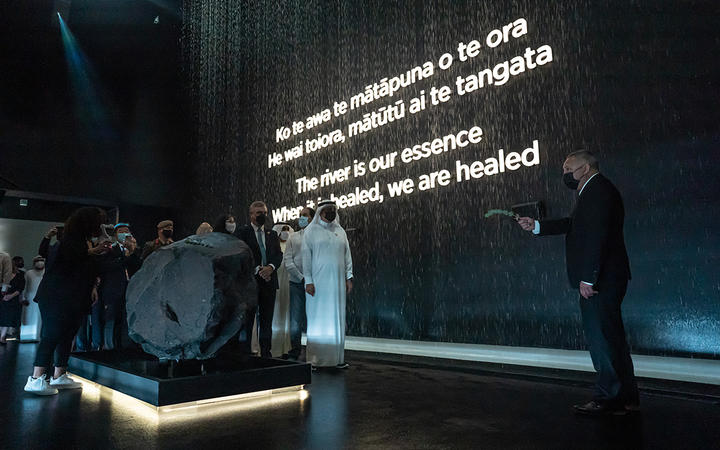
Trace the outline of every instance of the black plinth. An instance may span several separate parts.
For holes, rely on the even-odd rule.
[[[311,366],[308,364],[271,358],[241,357],[226,355],[203,361],[194,360],[175,362],[161,362],[156,357],[137,351],[102,351],[98,352],[74,353],[70,357],[68,369],[71,373],[133,397],[157,407],[175,404],[308,384],[311,382]]]

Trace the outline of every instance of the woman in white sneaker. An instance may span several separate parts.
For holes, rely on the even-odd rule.
[[[107,241],[100,245],[92,244],[104,231],[100,226],[107,221],[105,212],[100,209],[92,207],[84,207],[74,212],[65,225],[65,233],[53,263],[47,270],[35,297],[39,305],[43,324],[40,343],[37,349],[33,373],[28,379],[24,390],[38,395],[56,395],[59,389],[81,388],[81,384],[73,380],[66,374],[66,370],[73,339],[81,323],[82,318],[89,310],[92,300],[98,294],[94,289],[94,283],[98,273],[97,257],[107,252],[110,247]],[[54,353],[54,373],[50,380],[46,380],[48,369],[51,365]]]

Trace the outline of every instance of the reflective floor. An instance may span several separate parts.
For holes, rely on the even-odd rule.
[[[224,450],[233,448],[274,449],[400,448],[415,449],[472,448],[554,449],[661,448],[673,449],[720,448],[720,406],[715,398],[702,396],[702,390],[688,386],[689,395],[663,393],[655,386],[643,388],[642,412],[639,416],[598,419],[573,416],[570,405],[590,398],[591,392],[587,377],[570,377],[557,382],[535,377],[531,372],[513,373],[489,372],[486,367],[465,365],[449,367],[433,366],[438,360],[426,362],[379,359],[360,353],[347,353],[351,368],[344,371],[327,370],[314,373],[309,398],[291,397],[264,401],[254,400],[243,406],[216,411],[205,409],[195,414],[148,419],[146,412],[91,391],[66,391],[46,399],[25,394],[22,390],[31,368],[35,345],[11,343],[0,348],[0,449],[49,448],[187,448]]]

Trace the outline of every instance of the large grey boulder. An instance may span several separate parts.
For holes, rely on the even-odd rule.
[[[254,278],[254,264],[251,250],[244,242],[230,234],[214,233],[195,235],[156,250],[145,260],[142,267],[130,280],[127,291],[127,313],[130,338],[141,345],[145,351],[162,359],[174,360],[211,358],[228,340],[244,327],[245,311],[257,304],[257,290]]]

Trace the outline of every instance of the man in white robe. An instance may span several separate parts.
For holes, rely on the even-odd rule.
[[[339,222],[336,203],[330,201],[322,201],[312,222],[305,230],[302,248],[303,271],[306,291],[309,296],[306,303],[307,321],[307,361],[314,367],[330,367],[347,368],[344,358],[344,352],[346,317],[346,296],[352,289],[352,258],[346,234]]]
[[[306,358],[302,348],[302,335],[306,328],[307,321],[306,312],[306,299],[307,295],[305,291],[302,261],[302,246],[304,234],[304,230],[308,227],[315,215],[315,211],[311,207],[306,207],[300,213],[298,223],[300,230],[290,235],[284,253],[283,264],[286,268],[289,276],[290,298],[290,338],[291,348],[288,354],[288,359],[305,362]]]
[[[288,354],[291,348],[290,337],[290,294],[289,275],[285,265],[285,258],[283,258],[283,262],[277,270],[279,288],[276,293],[275,303],[272,326],[272,336],[271,353],[277,357],[281,355],[284,359]],[[280,222],[272,228],[279,235],[281,251],[285,254],[287,243],[294,231],[288,223]]]
[[[25,282],[24,299],[21,322],[20,337],[21,341],[30,340],[38,340],[40,337],[40,332],[42,323],[38,304],[34,300],[36,293],[45,271],[45,259],[38,255],[33,260],[33,268],[27,271],[25,275]]]

